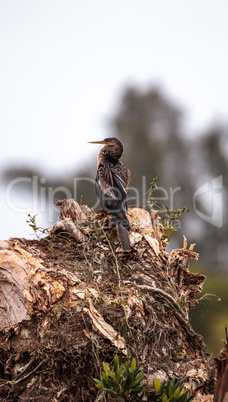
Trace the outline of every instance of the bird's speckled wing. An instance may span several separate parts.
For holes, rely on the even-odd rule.
[[[126,213],[127,207],[126,208],[127,191],[127,187],[129,183],[130,179],[130,174],[129,170],[125,168],[123,164],[119,161],[115,165],[106,160],[101,162],[97,170],[96,185],[96,192],[100,200],[101,205],[106,211],[111,212],[120,212],[122,211]]]

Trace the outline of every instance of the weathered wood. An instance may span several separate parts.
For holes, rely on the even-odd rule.
[[[93,377],[99,377],[102,361],[111,361],[116,350],[123,359],[128,350],[131,356],[136,358],[138,363],[143,366],[148,389],[152,389],[153,378],[167,379],[175,377],[185,384],[193,393],[201,395],[213,387],[213,372],[207,358],[206,350],[202,337],[194,332],[189,322],[188,311],[196,305],[196,294],[201,291],[205,279],[204,275],[189,273],[188,258],[198,258],[191,245],[188,249],[185,238],[183,247],[167,253],[163,239],[163,229],[156,211],[149,212],[135,208],[129,209],[128,217],[132,230],[130,236],[132,251],[126,254],[121,248],[111,220],[103,213],[96,213],[85,206],[80,206],[73,200],[59,201],[61,221],[56,223],[50,231],[50,236],[40,240],[12,239],[0,244],[0,266],[1,314],[0,318],[1,362],[0,397],[15,401],[19,394],[23,400],[39,399],[45,402],[57,397],[74,401],[96,400],[97,390],[93,382]]]
[[[226,336],[226,340],[224,342],[224,347],[220,354],[217,358],[214,359],[216,363],[217,369],[217,380],[215,388],[214,398],[214,402],[228,402],[228,336],[227,327],[225,327]]]

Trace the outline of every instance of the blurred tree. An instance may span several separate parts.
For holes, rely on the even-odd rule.
[[[202,205],[205,211],[209,210],[208,215],[212,215],[214,210],[219,216],[221,212],[221,220],[218,220],[217,225],[203,220],[201,223],[201,252],[203,259],[213,266],[222,266],[225,268],[227,265],[228,254],[227,243],[228,233],[227,218],[228,196],[228,164],[227,141],[227,129],[221,126],[210,127],[201,137],[200,135],[197,146],[198,155],[200,162],[200,172],[194,172],[194,176],[196,184],[201,185],[206,182],[208,182],[210,189],[206,202]],[[216,180],[219,185],[217,189],[211,186],[212,180]],[[220,203],[215,197],[216,193],[221,195]],[[199,176],[203,178],[200,183]]]
[[[87,169],[76,171],[68,172],[67,175],[52,177],[37,169],[29,166],[17,167],[10,167],[5,170],[3,175],[3,179],[6,183],[10,183],[17,178],[19,178],[18,182],[14,184],[13,188],[11,192],[11,196],[14,197],[19,194],[24,201],[34,196],[41,198],[32,204],[38,206],[42,205],[41,212],[42,214],[46,215],[46,222],[45,227],[49,227],[53,225],[58,218],[59,212],[59,208],[55,207],[55,202],[61,199],[70,198],[74,198],[80,204],[86,204],[94,207],[98,206],[97,199],[94,189],[94,178],[92,173],[95,169],[91,166]],[[53,214],[48,214],[50,208],[53,208]],[[34,210],[32,214],[40,213],[40,211]],[[20,178],[29,179],[27,180],[20,180]]]
[[[189,269],[193,272],[199,272],[206,275],[207,279],[203,287],[203,296],[201,293],[199,303],[190,313],[190,321],[196,331],[202,334],[206,342],[209,353],[213,353],[214,358],[219,352],[223,345],[222,340],[224,337],[224,325],[228,323],[227,318],[228,294],[227,290],[228,284],[228,277],[227,273],[219,274],[219,272],[214,270],[208,270],[208,266],[204,265],[200,262],[192,262]]]
[[[148,189],[154,176],[158,176],[160,186],[168,187],[172,187],[180,185],[186,181],[187,170],[183,173],[183,166],[186,166],[188,152],[188,148],[184,138],[183,128],[182,124],[183,116],[182,112],[158,90],[153,88],[145,91],[132,87],[126,89],[123,95],[118,109],[111,123],[113,131],[113,135],[121,138],[126,146],[127,151],[124,157],[126,164],[132,172],[132,185],[138,188],[142,188],[142,176],[146,177]]]

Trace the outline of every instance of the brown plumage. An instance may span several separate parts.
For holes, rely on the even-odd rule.
[[[105,144],[100,150],[98,155],[97,172],[95,183],[96,193],[99,198],[100,202],[102,208],[113,216],[119,235],[122,246],[125,251],[130,251],[130,244],[128,232],[130,229],[130,225],[126,216],[127,210],[127,190],[130,180],[130,172],[123,164],[120,160],[123,153],[123,145],[121,141],[114,137],[110,138],[107,138],[102,141],[92,142],[90,143],[101,144]]]

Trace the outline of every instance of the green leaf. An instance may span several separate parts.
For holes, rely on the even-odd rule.
[[[128,372],[127,375],[125,383],[123,388],[124,392],[128,390],[129,389],[131,384],[133,381],[134,377],[133,373]]]
[[[103,382],[97,379],[94,379],[95,382],[97,387],[103,387]]]
[[[143,369],[140,365],[139,367],[135,369],[134,373],[135,377],[139,372],[143,371]]]
[[[109,388],[110,385],[109,380],[105,373],[103,371],[102,376],[102,381],[104,385],[104,387]]]
[[[178,387],[173,394],[173,395],[175,398],[179,396],[181,391],[180,388],[181,387]]]
[[[134,382],[133,381],[131,385],[130,383],[129,389],[133,389],[134,388],[139,384],[140,384],[140,382],[144,379],[144,375],[142,371],[141,373],[138,374]]]
[[[159,392],[161,395],[162,395],[166,387],[166,381],[163,381],[163,382],[160,387]]]
[[[134,395],[133,394],[139,393],[145,390],[146,389],[146,385],[144,384],[141,385],[131,390],[130,393],[130,394]]]
[[[136,366],[136,361],[134,357],[132,360],[131,366],[130,369],[131,373],[132,372],[135,370]]]
[[[168,402],[168,398],[165,394],[162,398],[162,402]]]
[[[173,392],[173,388],[175,381],[175,379],[174,379],[167,384],[169,384],[168,387],[168,394],[169,398],[172,396]]]
[[[177,400],[177,402],[187,402],[189,399],[188,397],[187,399],[187,395],[189,391],[189,389],[188,389],[184,390],[184,391]],[[190,401],[194,398],[192,397],[190,397]]]
[[[175,385],[175,381],[176,381],[174,377],[170,382],[169,380],[170,386],[174,387],[173,386]]]
[[[157,380],[153,380],[153,386],[156,392],[158,392],[160,388],[160,379],[158,378]]]
[[[112,376],[112,372],[111,371],[108,363],[103,362],[103,367],[106,374],[106,375],[111,376]]]
[[[119,383],[120,381],[120,375],[121,377],[120,373],[121,375],[120,368],[117,368],[115,375],[116,373],[116,382]]]
[[[116,372],[118,370],[119,366],[119,358],[117,354],[114,356],[114,371]]]

